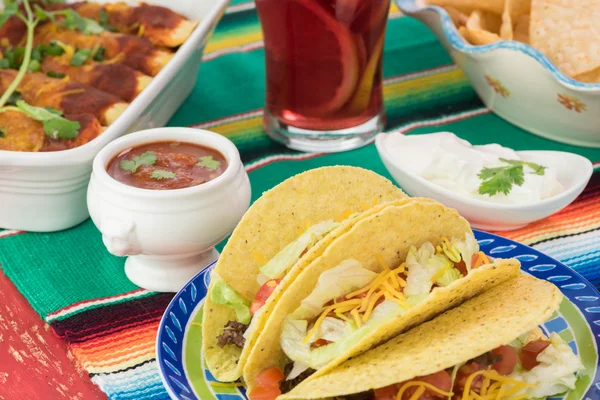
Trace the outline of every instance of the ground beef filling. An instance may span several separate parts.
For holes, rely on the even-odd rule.
[[[243,336],[248,327],[248,325],[243,324],[239,322],[231,320],[225,325],[223,333],[217,337],[218,345],[222,348],[227,345],[231,344],[235,345],[240,348],[243,348],[245,343],[245,339]]]
[[[283,380],[280,384],[280,389],[283,395],[284,394],[289,392],[306,379],[316,371],[312,369],[308,369],[295,378],[290,380]],[[286,377],[289,375],[293,368],[294,363],[288,363],[284,369],[284,374]]]

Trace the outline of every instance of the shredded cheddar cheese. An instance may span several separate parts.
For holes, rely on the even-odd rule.
[[[536,386],[501,375],[493,370],[482,370],[472,374],[467,378],[461,400],[520,400],[526,398],[527,394],[518,394],[526,388],[535,388]],[[483,381],[480,389],[478,393],[471,389],[474,381],[479,376],[483,376]]]
[[[404,384],[400,389],[396,397],[397,400],[401,400],[404,394],[409,388],[414,387],[420,387],[415,394],[419,392],[419,396],[415,397],[417,398],[427,390],[429,390],[441,395],[442,396],[449,397],[453,396],[453,392],[446,392],[429,383],[420,381],[409,381]]]
[[[140,37],[144,36],[145,28],[143,24],[140,24],[137,35]]]
[[[231,382],[227,383],[217,382],[210,382],[210,385],[214,387],[223,388],[232,388],[245,386],[240,382]]]
[[[431,279],[431,281],[435,283],[436,281],[442,277],[445,272],[454,267],[454,264],[450,262],[448,262],[445,266],[440,269]]]
[[[388,299],[397,303],[405,309],[410,308],[406,302],[406,298],[400,289],[406,286],[406,281],[399,276],[401,274],[405,272],[405,263],[392,270],[381,256],[375,256],[384,269],[366,286],[345,296],[347,300],[340,302],[334,300],[334,304],[325,308],[319,316],[305,338],[303,339],[303,343],[307,343],[315,332],[317,332],[321,324],[327,315],[333,313],[337,316],[346,321],[354,321],[358,327],[367,322],[378,302],[383,298]],[[341,318],[342,314],[349,314],[346,318]],[[355,297],[364,295],[363,299]]]
[[[488,256],[484,253],[480,251],[481,252],[478,252],[476,256],[477,256],[472,266],[472,268],[477,268],[483,265],[490,263],[490,260]]]

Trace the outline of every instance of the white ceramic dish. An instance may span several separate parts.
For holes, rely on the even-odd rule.
[[[600,148],[600,125],[597,120],[600,113],[600,84],[586,84],[571,79],[556,68],[549,59],[532,47],[516,41],[503,41],[483,46],[472,46],[462,38],[446,11],[436,6],[422,6],[418,0],[395,0],[398,6],[404,13],[421,21],[433,31],[454,60],[461,68],[486,106],[506,120],[530,132],[553,140],[576,145]]]
[[[126,274],[132,282],[148,290],[176,292],[194,276],[219,256],[213,247],[231,233],[249,206],[251,193],[249,180],[235,145],[225,137],[209,131],[187,128],[158,128],[134,133],[114,141],[102,149],[93,161],[93,171],[87,194],[88,208],[93,221],[102,234],[103,241],[109,252],[118,256],[129,256],[125,265]],[[198,186],[174,190],[151,190],[132,187],[115,180],[106,172],[107,164],[123,150],[142,144],[157,141],[177,141],[199,144],[218,150],[227,160],[228,166],[222,175],[213,180]]]
[[[149,3],[168,7],[191,19],[200,21],[198,26],[164,69],[155,77],[144,91],[133,101],[122,115],[102,134],[92,141],[80,147],[59,152],[31,153],[0,151],[0,228],[36,231],[56,231],[74,226],[88,218],[86,203],[86,191],[92,168],[92,160],[103,147],[123,134],[149,128],[164,126],[194,88],[205,45],[230,0],[144,0]]]
[[[421,197],[428,197],[439,201],[447,206],[454,208],[477,229],[502,231],[517,229],[537,220],[550,216],[573,202],[584,189],[592,175],[593,169],[592,163],[586,158],[572,153],[553,151],[518,151],[517,154],[524,160],[547,166],[553,166],[558,172],[557,178],[564,187],[564,191],[557,195],[533,204],[524,205],[502,204],[491,203],[454,192],[431,182],[402,167],[393,157],[388,150],[393,141],[401,140],[401,133],[379,134],[376,139],[376,146],[380,156],[387,169],[396,181],[410,196]]]

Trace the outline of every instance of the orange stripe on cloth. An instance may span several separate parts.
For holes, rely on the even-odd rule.
[[[525,244],[530,244],[567,234],[572,234],[585,232],[600,227],[600,196],[593,193],[587,193],[579,200],[557,213],[540,221],[531,224],[521,229],[507,232],[495,232],[498,234],[513,240],[521,242]]]

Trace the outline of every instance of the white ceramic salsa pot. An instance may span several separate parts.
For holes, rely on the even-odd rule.
[[[125,266],[126,274],[132,282],[148,290],[176,292],[195,275],[219,256],[213,247],[231,233],[249,206],[251,194],[250,182],[235,145],[225,137],[209,131],[187,128],[157,128],[128,135],[109,144],[96,155],[87,195],[88,209],[94,223],[102,233],[103,241],[109,252],[118,256],[129,256]],[[162,141],[176,141],[202,145],[218,150],[227,160],[228,166],[222,175],[206,183],[188,188],[171,190],[156,190],[142,189],[127,185],[112,178],[107,172],[107,166],[113,158],[124,150],[144,144]]]

